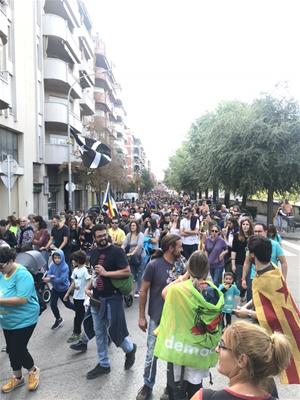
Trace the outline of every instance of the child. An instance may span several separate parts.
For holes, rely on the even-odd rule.
[[[223,284],[220,285],[219,288],[223,293],[224,295],[224,305],[222,310],[223,316],[223,328],[231,324],[231,318],[232,312],[235,307],[235,303],[234,300],[235,296],[239,296],[240,295],[240,291],[239,290],[234,283],[234,276],[232,272],[226,272],[225,271]],[[226,326],[225,324],[226,321]]]
[[[72,283],[64,297],[64,301],[67,302],[72,291],[74,290],[73,299],[75,310],[73,333],[67,341],[67,343],[71,343],[80,339],[81,331],[81,325],[85,315],[85,309],[84,305],[85,295],[85,289],[87,282],[91,277],[88,272],[86,265],[85,267],[86,259],[86,255],[83,251],[79,250],[71,254],[71,261],[74,268],[72,275],[71,274]]]
[[[49,269],[43,279],[44,282],[51,283],[53,287],[51,291],[52,292],[51,299],[51,309],[55,317],[55,322],[51,328],[53,330],[59,328],[64,322],[60,315],[59,310],[57,306],[58,299],[60,298],[64,305],[68,308],[74,310],[74,304],[70,302],[70,300],[65,301],[64,297],[70,285],[68,275],[69,277],[69,268],[65,260],[64,254],[62,250],[58,249],[53,252],[52,257],[52,263],[50,264]]]

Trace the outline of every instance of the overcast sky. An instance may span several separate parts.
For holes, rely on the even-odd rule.
[[[222,100],[236,99],[250,101],[264,91],[272,91],[277,81],[288,81],[291,94],[300,99],[300,2],[296,0],[271,1],[267,0],[187,0],[183,1],[171,0],[85,0],[93,20],[95,30],[106,43],[107,56],[115,65],[115,76],[121,85],[124,105],[128,115],[127,121],[134,134],[141,138],[154,173],[159,179],[163,179],[163,170],[167,168],[169,156],[173,154],[180,145],[194,120],[207,111],[212,109]]]

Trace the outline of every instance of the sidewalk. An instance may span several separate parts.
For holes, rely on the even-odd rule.
[[[300,230],[299,228],[294,230],[295,231],[287,231],[286,226],[285,224],[282,232],[279,232],[281,237],[286,240],[300,240]],[[258,214],[255,221],[257,222],[261,222],[262,223],[267,224],[267,217],[264,215],[262,215]]]

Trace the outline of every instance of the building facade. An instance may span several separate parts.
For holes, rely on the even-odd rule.
[[[76,132],[99,139],[112,147],[114,157],[124,169],[124,175],[131,179],[141,166],[144,152],[138,139],[133,138],[128,141],[126,116],[121,97],[121,86],[116,82],[113,72],[112,64],[108,61],[104,44],[100,38],[92,36],[92,22],[83,0],[37,0],[31,1],[9,0],[0,0],[0,198],[0,218],[5,218],[10,213],[19,216],[35,213],[48,218],[60,211],[68,208],[70,194],[67,189],[69,159],[72,166],[72,180],[75,185],[72,194],[72,207],[86,209],[97,200],[92,188],[79,183],[77,166],[82,161],[76,144],[68,138],[68,125]],[[7,187],[6,162],[8,154],[15,161],[10,196]],[[130,165],[128,151],[132,160]]]

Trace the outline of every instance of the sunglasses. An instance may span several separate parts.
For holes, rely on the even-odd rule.
[[[226,346],[224,341],[222,340],[224,339],[221,339],[218,344],[217,346],[220,350],[221,349],[229,351],[232,351],[232,349],[227,347]]]
[[[214,233],[218,233],[220,231],[216,230],[212,230],[209,232]]]

